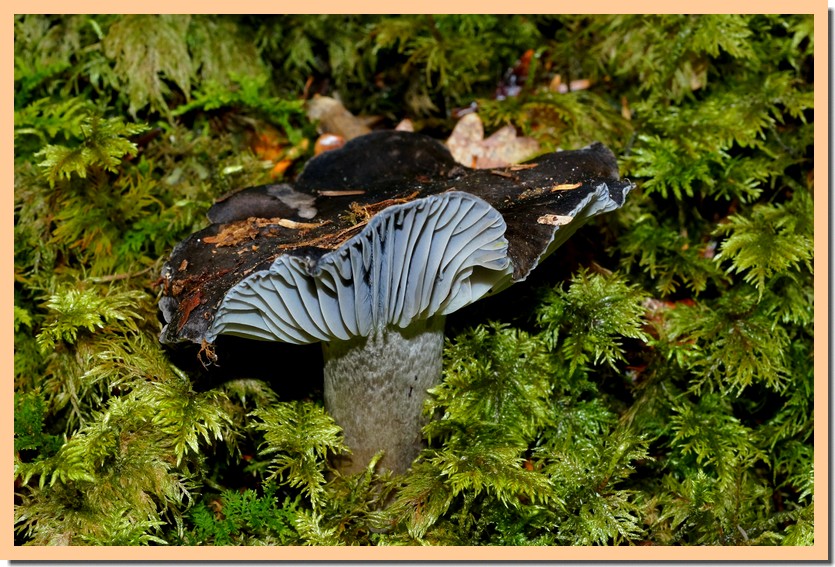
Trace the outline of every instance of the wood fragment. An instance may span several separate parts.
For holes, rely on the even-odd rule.
[[[283,227],[296,230],[305,229],[312,229],[320,227],[330,223],[332,221],[323,221],[315,223],[300,222],[282,218],[274,218],[270,219],[273,223]]]
[[[531,163],[529,164],[519,164],[510,166],[509,169],[511,171],[518,171],[523,170],[532,169],[538,166],[540,164],[536,163]]]
[[[404,197],[387,199],[379,202],[366,205],[361,205],[355,202],[349,206],[353,213],[360,215],[364,218],[369,219],[379,212],[393,205],[406,203],[415,199],[421,192],[418,190]]]
[[[540,197],[546,193],[546,189],[541,187],[536,188],[528,189],[520,194],[518,198],[521,200],[523,200],[536,197]]]
[[[551,187],[550,191],[554,192],[555,191],[569,190],[578,188],[582,186],[582,183],[576,183],[572,184],[558,184]]]
[[[201,292],[198,289],[196,292],[183,299],[180,303],[181,317],[178,327],[178,332],[182,330],[183,327],[188,320],[191,313],[200,303],[202,298]]]
[[[353,196],[356,195],[361,195],[365,194],[365,190],[360,190],[321,190],[316,192],[321,196],[328,197]]]
[[[214,236],[207,236],[202,239],[204,243],[213,244],[217,247],[230,246],[236,245],[246,240],[252,240],[257,236],[258,232],[257,227],[253,225],[250,219],[239,221],[235,221],[227,224]]]
[[[329,220],[313,223],[301,222],[279,217],[265,218],[250,217],[244,220],[231,222],[225,225],[217,235],[204,237],[203,242],[216,245],[214,247],[235,246],[247,241],[255,239],[259,234],[261,229],[269,229],[278,226],[294,230],[306,230],[318,228],[333,222]]]
[[[279,245],[275,249],[293,249],[307,246],[334,249],[338,248],[343,242],[361,230],[371,219],[374,215],[387,207],[412,201],[419,195],[421,191],[415,191],[405,197],[389,199],[368,205],[364,205],[354,202],[349,205],[350,210],[359,220],[350,226],[333,233],[320,236],[304,241]]]
[[[369,222],[370,217],[335,233],[325,235],[299,242],[279,245],[274,248],[279,250],[294,249],[304,247],[318,247],[332,249],[336,249],[348,238],[362,229]]]

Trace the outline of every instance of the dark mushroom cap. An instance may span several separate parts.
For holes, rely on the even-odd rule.
[[[286,184],[245,189],[216,204],[209,213],[213,224],[178,244],[163,269],[163,295],[160,304],[166,323],[160,340],[167,343],[186,341],[212,343],[220,333],[300,344],[366,335],[377,325],[407,326],[414,319],[449,313],[527,277],[531,270],[591,216],[619,208],[633,184],[619,179],[615,156],[600,143],[580,150],[545,154],[522,165],[476,171],[456,163],[441,143],[420,134],[387,131],[368,134],[310,160],[293,187]]]
[[[315,205],[315,196],[294,190],[288,183],[265,185],[243,189],[221,198],[209,209],[207,216],[212,224],[224,224],[253,217],[262,218],[282,218],[304,220],[315,218],[317,212]]]

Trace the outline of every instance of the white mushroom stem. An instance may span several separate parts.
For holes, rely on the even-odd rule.
[[[406,472],[422,448],[422,428],[426,421],[421,412],[428,389],[439,383],[441,377],[444,316],[436,316],[425,320],[418,320],[405,329],[389,327],[376,329],[367,337],[324,343],[324,397],[326,409],[344,432],[346,445],[351,449],[351,454],[334,457],[334,465],[344,473],[355,473],[364,469],[375,454],[382,450],[384,454],[379,466],[398,474]]]

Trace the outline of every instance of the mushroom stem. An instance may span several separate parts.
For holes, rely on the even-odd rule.
[[[326,410],[344,430],[345,443],[351,450],[351,455],[337,455],[333,462],[337,469],[348,474],[362,471],[377,452],[385,451],[379,466],[398,475],[406,472],[422,448],[422,426],[427,422],[421,413],[428,389],[439,383],[442,370],[444,316],[435,316],[428,319],[416,321],[404,329],[390,327],[377,329],[367,337],[324,343],[324,397]]]

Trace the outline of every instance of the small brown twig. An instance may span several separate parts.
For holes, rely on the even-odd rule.
[[[321,196],[328,197],[353,196],[365,194],[365,190],[320,190],[316,192]]]
[[[138,272],[130,273],[125,273],[106,275],[108,276],[92,277],[88,279],[94,283],[106,283],[128,279],[132,277],[137,277],[147,273],[151,271],[154,268],[152,266],[142,270]]]

